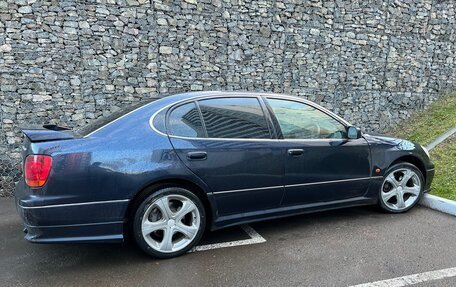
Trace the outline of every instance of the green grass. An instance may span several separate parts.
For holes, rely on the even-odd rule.
[[[456,93],[442,98],[438,100],[425,110],[414,115],[408,120],[399,125],[393,132],[394,136],[407,139],[426,145],[430,143],[445,132],[456,125]],[[430,152],[432,161],[435,165],[435,176],[433,181],[431,194],[453,200],[456,200],[456,135],[453,135],[435,148]]]
[[[438,100],[425,110],[414,114],[407,120],[394,129],[393,134],[398,137],[408,139],[426,146],[439,136],[451,128],[456,125],[456,92]]]
[[[433,181],[431,193],[438,196],[453,200],[456,200],[456,135],[453,135],[442,143],[436,147],[430,152],[431,158],[435,165],[435,176]]]

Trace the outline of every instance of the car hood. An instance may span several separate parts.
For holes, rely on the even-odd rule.
[[[379,144],[386,145],[397,148],[397,149],[407,151],[412,151],[417,149],[422,150],[421,145],[411,141],[403,139],[377,134],[379,135],[371,134],[363,134],[363,137],[367,140],[369,144]]]

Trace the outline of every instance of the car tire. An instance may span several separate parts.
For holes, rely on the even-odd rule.
[[[146,253],[154,257],[163,259],[175,257],[184,254],[194,247],[200,240],[204,232],[206,223],[205,209],[200,199],[193,193],[186,189],[178,187],[167,187],[158,190],[145,197],[137,207],[133,220],[133,235],[138,246]]]
[[[382,210],[389,213],[402,213],[406,212],[415,206],[419,202],[423,195],[425,182],[422,172],[414,165],[406,162],[401,162],[389,167],[383,178],[383,182],[379,192],[379,205]]]

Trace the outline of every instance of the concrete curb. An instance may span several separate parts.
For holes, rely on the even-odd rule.
[[[424,195],[419,204],[426,207],[445,213],[455,216],[456,216],[456,201],[454,201],[429,194],[424,194]]]
[[[428,145],[427,146],[426,148],[430,151],[431,150],[439,144],[441,143],[449,137],[455,133],[456,133],[456,126],[454,126],[454,127],[450,129],[440,136],[435,140]]]
[[[445,213],[456,216],[456,201],[454,201],[433,195],[428,194],[424,194],[424,195],[419,204],[426,207]],[[440,136],[426,147],[429,151],[445,140],[452,135],[456,133],[456,126],[453,127]]]

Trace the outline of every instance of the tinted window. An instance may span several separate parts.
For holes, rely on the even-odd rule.
[[[257,98],[219,98],[199,101],[200,107],[207,132],[208,137],[213,138],[253,138],[264,139],[271,138],[266,120]]]
[[[170,134],[172,135],[188,137],[204,137],[204,134],[201,120],[200,115],[195,103],[194,102],[182,105],[172,110],[169,116],[169,126],[168,124]]]
[[[267,99],[278,121],[285,139],[321,139],[334,138],[338,139],[342,138],[346,138],[346,129],[342,124],[333,118],[319,110],[313,107],[303,103],[293,101],[274,99]]]
[[[165,126],[166,118],[166,109],[165,109],[156,114],[153,121],[153,126],[159,131],[163,133],[166,133],[166,124]]]
[[[128,113],[140,108],[145,105],[151,102],[160,99],[158,98],[152,98],[147,100],[136,103],[120,109],[106,116],[101,117],[91,122],[87,125],[83,127],[75,130],[77,133],[83,136],[85,136],[104,126],[117,119],[127,114]]]

